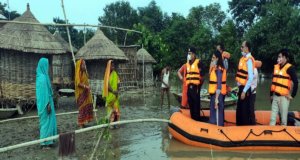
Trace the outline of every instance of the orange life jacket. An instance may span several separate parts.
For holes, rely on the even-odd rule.
[[[230,54],[229,52],[223,51],[222,54],[222,59],[226,59],[224,58],[229,59],[231,55]]]
[[[240,60],[239,62],[238,69],[236,76],[236,81],[242,85],[245,86],[247,82],[248,78],[248,70],[247,63],[248,59],[251,59],[253,64],[252,66],[253,66],[252,70],[254,71],[255,60],[254,59],[252,56],[246,57],[243,56]]]
[[[274,66],[273,78],[272,80],[271,91],[275,92],[283,96],[285,96],[289,94],[290,93],[291,85],[291,78],[289,74],[287,74],[287,70],[292,66],[290,63],[287,63],[281,70],[279,64],[275,65]]]
[[[189,62],[186,64],[187,69],[186,76],[186,85],[193,84],[198,85],[200,84],[200,80],[201,76],[200,75],[200,71],[198,67],[199,59],[195,59],[195,60],[191,66]]]
[[[210,73],[209,87],[209,91],[207,91],[211,94],[215,94],[217,89],[217,80],[216,67],[213,67]],[[226,69],[224,69],[220,67],[219,69],[221,69],[223,73],[222,76],[222,81],[221,94],[225,95],[227,91],[226,88],[227,88],[226,85],[226,76],[227,78],[226,73],[227,75]]]

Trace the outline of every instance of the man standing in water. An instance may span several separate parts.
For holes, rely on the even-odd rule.
[[[254,74],[254,61],[255,61],[251,54],[251,47],[249,42],[248,41],[244,41],[241,46],[242,56],[239,62],[238,68],[236,76],[237,85],[239,86],[238,99],[236,113],[236,123],[238,126],[243,125],[251,125],[249,109],[250,107],[251,86],[253,80]]]
[[[271,88],[270,97],[272,101],[272,111],[271,116],[270,125],[274,126],[276,123],[276,117],[278,113],[279,111],[280,113],[281,121],[281,125],[287,126],[287,123],[288,109],[290,101],[295,97],[298,89],[298,81],[296,73],[295,67],[288,63],[289,59],[289,54],[287,49],[283,49],[279,52],[277,62],[278,64],[274,65],[274,69]],[[292,83],[293,81],[293,85],[292,94],[290,94]]]
[[[200,93],[201,87],[203,83],[203,77],[204,75],[203,66],[199,59],[196,58],[196,50],[194,47],[190,47],[192,48],[189,48],[188,53],[189,54],[191,58],[190,59],[188,63],[187,61],[187,69],[186,80],[186,84],[188,87],[187,96],[188,94],[188,102],[190,109],[191,118],[195,120],[200,121],[200,107],[201,109],[200,102]]]
[[[168,66],[162,70],[161,75],[161,79],[162,83],[161,88],[161,106],[163,106],[164,93],[168,94],[167,95],[168,103],[169,108],[170,106],[170,88],[169,81],[170,71],[170,67]]]

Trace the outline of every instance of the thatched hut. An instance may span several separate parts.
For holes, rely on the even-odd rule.
[[[100,95],[102,94],[102,88],[104,76],[105,69],[106,67],[107,61],[111,59],[115,61],[117,64],[128,60],[123,51],[118,48],[113,42],[106,37],[100,29],[98,29],[95,34],[86,44],[86,45],[81,48],[76,55],[76,59],[84,59],[86,62],[86,66],[88,71],[91,87],[93,94]],[[118,67],[118,65],[115,66]]]
[[[143,78],[145,81],[145,86],[153,86],[154,84],[153,71],[153,67],[152,65],[157,62],[156,61],[144,48],[142,48],[138,50],[137,55],[138,71],[137,69],[138,81],[140,82],[139,84],[143,85]],[[144,65],[144,79],[143,76],[143,63]]]
[[[128,58],[129,60],[126,62],[119,65],[118,72],[121,80],[120,87],[121,90],[133,89],[137,89],[138,88],[137,71],[137,51],[139,47],[138,45],[131,45],[129,46],[119,46],[119,47],[125,54]]]
[[[36,70],[37,64],[40,58],[45,57],[49,59],[50,67],[50,74],[51,78],[55,78],[53,75],[53,55],[65,55],[68,51],[63,46],[44,26],[38,25],[8,23],[7,22],[0,30],[0,101],[6,105],[27,104],[31,104],[35,103],[35,90]],[[27,5],[27,10],[19,17],[13,20],[15,21],[39,23],[39,22],[30,11],[29,5]]]
[[[53,35],[63,46],[66,51],[67,49],[68,54],[65,54],[53,55],[53,78],[53,82],[54,84],[58,84],[61,86],[69,86],[73,84],[74,80],[74,64],[72,60],[71,49],[70,51],[69,43],[66,42],[61,36],[58,31],[55,31],[55,33]],[[74,46],[73,48],[73,52],[76,53],[77,51],[77,50]]]

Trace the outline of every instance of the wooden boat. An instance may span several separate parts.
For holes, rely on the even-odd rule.
[[[5,119],[10,117],[16,113],[17,112],[17,108],[0,108],[0,119]]]
[[[201,95],[201,106],[204,108],[209,108],[210,102],[210,96],[207,94],[203,94],[205,95]],[[226,96],[225,99],[225,107],[227,107],[235,105],[237,102],[237,98],[229,96]],[[182,93],[172,93],[177,101],[180,103],[181,103],[182,95]]]
[[[256,117],[257,125],[253,126],[235,126],[235,110],[225,110],[225,126],[219,126],[203,122],[196,121],[190,118],[189,110],[185,109],[181,109],[180,111],[173,113],[170,119],[171,123],[169,123],[169,133],[176,139],[186,144],[199,147],[220,150],[268,150],[273,151],[277,150],[294,151],[300,151],[300,126],[269,126],[271,111],[255,111]],[[289,118],[300,120],[300,112],[291,112]],[[209,110],[204,110],[200,116],[209,117]],[[279,119],[277,116],[277,121],[279,124]]]

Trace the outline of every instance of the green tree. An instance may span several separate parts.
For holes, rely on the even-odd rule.
[[[266,15],[268,12],[266,5],[271,4],[279,3],[282,2],[287,4],[291,6],[299,6],[300,2],[300,0],[232,0],[228,2],[230,11],[236,23],[239,30],[239,34],[241,37],[244,33],[246,31],[256,22],[262,17]]]
[[[224,46],[226,51],[230,52],[231,53],[231,57],[229,60],[230,66],[229,70],[231,70],[235,71],[238,62],[240,57],[241,57],[240,50],[240,46],[241,42],[239,39],[238,35],[238,31],[233,21],[234,20],[227,20],[220,30],[220,33],[216,38],[217,43],[222,43]]]
[[[69,27],[69,28],[72,44],[75,48],[80,49],[84,44],[84,35],[83,30],[78,30],[72,26]],[[56,31],[58,31],[62,37],[66,42],[69,42],[66,27],[64,26],[48,26],[47,28],[52,34]],[[87,41],[94,36],[94,31],[90,29],[87,29],[85,34],[86,40]],[[54,18],[53,17],[53,22],[57,24],[65,24],[65,21],[61,19],[58,17]]]
[[[161,32],[164,28],[164,19],[163,12],[162,12],[160,7],[158,6],[154,0],[152,0],[149,4],[148,6],[144,7],[140,7],[138,8],[139,16],[139,22],[144,25],[148,28],[153,32]]]
[[[0,13],[4,15],[8,20],[12,20],[16,18],[17,17],[21,16],[20,15],[20,14],[16,12],[18,11],[8,11],[7,8],[7,4],[5,3],[1,3],[0,1]]]
[[[279,2],[266,5],[267,11],[265,15],[251,28],[249,30],[246,35],[246,38],[250,40],[254,48],[253,53],[256,59],[260,59],[266,64],[270,64],[270,59],[272,59],[274,64],[277,59],[277,55],[278,51],[282,48],[288,48],[295,58],[291,57],[291,58],[298,63],[300,62],[299,57],[300,46],[299,48],[300,40],[300,33],[299,29],[300,21],[300,13],[298,8],[290,5],[289,2],[281,1],[283,2]],[[272,72],[272,68],[267,65],[263,65],[263,69],[268,72]]]
[[[99,17],[99,23],[102,25],[112,26],[124,28],[129,28],[129,29],[133,28],[134,24],[138,24],[138,15],[136,10],[131,7],[129,2],[123,1],[117,1],[117,2],[107,5],[104,9],[104,15]],[[103,31],[107,37],[114,41],[115,41],[116,44],[123,44],[126,37],[126,43],[128,44],[132,44],[137,40],[135,36],[131,36],[127,37],[126,36],[126,32],[112,29],[103,29]]]
[[[215,49],[213,46],[214,46],[214,40],[212,34],[213,34],[209,27],[203,24],[204,25],[200,25],[198,29],[195,32],[191,39],[191,44],[197,48],[199,57],[204,63],[207,67],[209,62],[208,60],[211,58],[210,55]]]
[[[167,59],[169,51],[169,49],[168,45],[164,42],[159,34],[155,34],[148,29],[147,27],[140,23],[134,25],[134,29],[137,30],[141,31],[143,33],[138,42],[139,45],[144,47],[153,57],[157,62],[158,63],[154,64],[154,70],[155,74],[159,74],[161,69],[161,68],[165,67],[168,63]]]
[[[161,34],[164,41],[169,47],[169,52],[166,56],[166,60],[170,63],[171,61],[171,67],[175,69],[179,68],[182,64],[186,63],[187,49],[192,45],[191,42],[191,38],[193,35],[196,29],[191,22],[192,21],[187,21],[183,16],[176,14],[172,14],[172,19],[169,25],[171,25],[169,27],[164,30],[163,30]]]
[[[224,21],[226,17],[225,13],[221,10],[221,7],[219,3],[214,3],[205,7],[201,6],[201,5],[197,7],[192,7],[188,16],[188,20],[192,22],[197,26],[200,27],[204,25],[210,28],[214,35],[217,34],[223,24]]]

